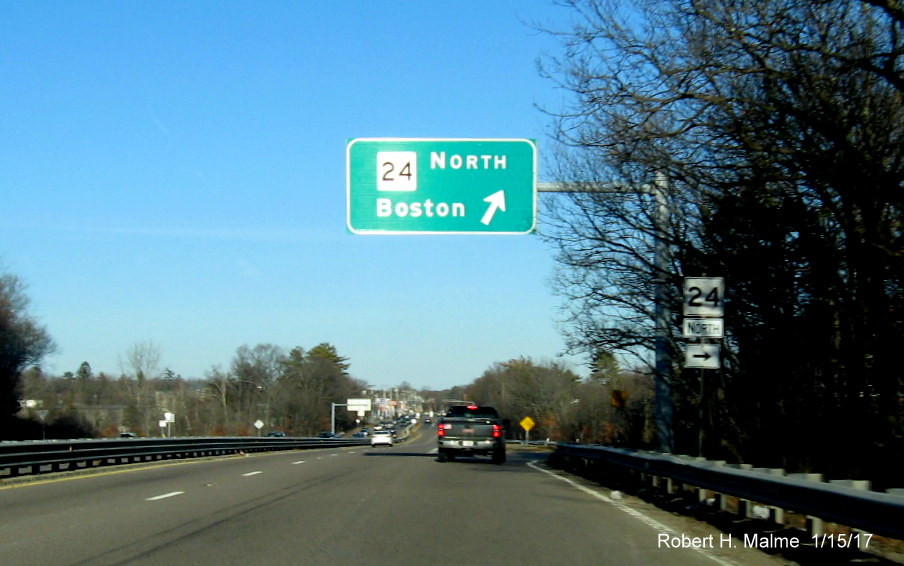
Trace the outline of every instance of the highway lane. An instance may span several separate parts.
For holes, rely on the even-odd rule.
[[[540,564],[723,566],[731,565],[766,566],[780,562],[759,552],[741,548],[719,548],[703,553],[689,549],[663,548],[657,541],[662,533],[704,537],[712,531],[635,501],[625,508],[577,488],[542,470],[542,455],[511,450],[508,463],[498,467],[482,457],[441,464],[435,460],[432,436],[390,448],[321,449],[160,465],[0,488],[0,565],[139,565],[210,564],[221,565],[274,564],[322,565],[349,564],[432,564],[519,565]]]

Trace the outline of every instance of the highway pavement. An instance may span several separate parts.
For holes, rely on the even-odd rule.
[[[390,447],[331,448],[106,469],[94,474],[56,477],[0,487],[0,566],[139,565],[371,565],[491,565],[624,566],[667,564],[671,566],[765,566],[781,564],[779,560],[734,541],[721,540],[719,531],[626,497],[612,499],[607,490],[544,468],[544,453],[513,448],[505,465],[493,465],[488,458],[463,459],[443,464],[436,460],[433,436],[427,432],[407,443]]]

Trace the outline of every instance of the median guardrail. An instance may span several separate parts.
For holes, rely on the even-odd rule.
[[[345,438],[270,437],[192,437],[188,438],[153,438],[16,442],[0,443],[0,479],[54,472],[70,471],[102,466],[203,457],[270,451],[368,445],[370,439]]]
[[[729,496],[739,499],[739,513],[749,516],[754,503],[771,508],[770,519],[780,524],[785,511],[810,517],[811,534],[820,534],[822,520],[879,535],[904,540],[904,493],[875,492],[855,488],[856,482],[827,483],[804,478],[796,474],[786,475],[783,470],[734,467],[724,463],[689,457],[608,447],[558,443],[549,460],[550,464],[602,482],[615,480],[640,485],[649,483],[663,487],[666,493],[674,493],[682,486],[697,492],[699,502],[712,497],[718,502]]]

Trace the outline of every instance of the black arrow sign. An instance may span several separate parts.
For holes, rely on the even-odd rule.
[[[702,353],[704,354],[693,354],[692,357],[695,358],[699,358],[704,360],[708,360],[712,356],[707,352]]]

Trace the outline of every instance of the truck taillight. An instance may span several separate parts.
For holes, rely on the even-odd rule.
[[[440,438],[445,436],[445,432],[447,429],[451,429],[451,424],[445,423],[439,423],[437,426],[437,434]]]
[[[495,438],[500,438],[502,435],[502,427],[499,425],[494,424],[493,426],[492,424],[492,437]]]

